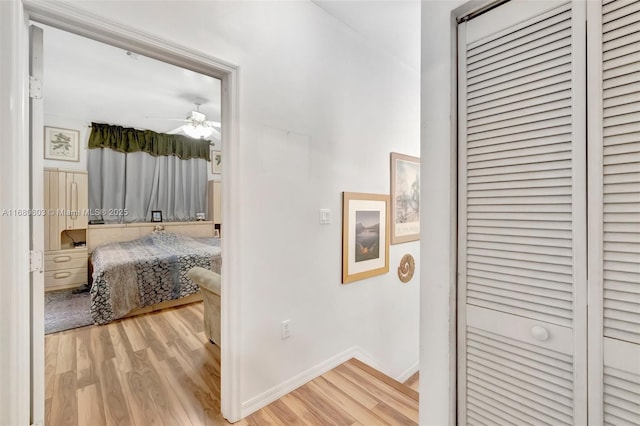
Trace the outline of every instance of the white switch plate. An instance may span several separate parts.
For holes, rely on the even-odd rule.
[[[286,339],[290,337],[290,320],[283,320],[281,324],[281,339]]]
[[[330,224],[331,222],[331,210],[329,209],[320,209],[320,224]]]

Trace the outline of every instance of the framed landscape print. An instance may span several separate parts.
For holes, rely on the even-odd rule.
[[[342,258],[343,262],[342,275],[342,283],[344,284],[389,272],[389,195],[343,192],[343,243]]]
[[[47,159],[79,162],[79,131],[45,126],[44,129],[44,158]]]
[[[391,244],[397,244],[406,242],[419,240],[420,236],[420,158],[391,152]]]

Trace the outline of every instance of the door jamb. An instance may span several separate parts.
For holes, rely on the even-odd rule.
[[[221,79],[222,111],[222,124],[225,131],[222,135],[223,162],[229,166],[223,169],[222,180],[222,221],[225,227],[225,237],[221,242],[224,255],[222,261],[222,291],[225,296],[221,302],[221,412],[231,423],[240,419],[240,327],[240,251],[241,231],[237,219],[241,217],[240,198],[240,171],[239,106],[239,67],[223,60],[210,56],[163,39],[59,2],[40,2],[33,0],[22,0],[26,20],[32,20],[184,68]],[[38,395],[32,395],[32,399],[45,397]],[[20,79],[28,80],[26,73]],[[23,30],[28,32],[28,26]]]

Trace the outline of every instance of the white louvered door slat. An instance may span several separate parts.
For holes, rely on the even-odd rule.
[[[590,120],[590,168],[592,175],[590,190],[594,200],[590,203],[590,274],[592,278],[590,318],[592,325],[589,344],[592,391],[590,395],[589,421],[593,424],[620,425],[640,425],[640,1],[614,0],[600,4],[592,4],[589,16],[598,32],[591,35],[590,47],[595,54],[591,66],[593,96],[603,101],[595,104]]]
[[[459,424],[569,425],[586,423],[586,193],[584,57],[575,53],[584,50],[584,4],[560,2],[531,2],[515,0],[459,25],[459,361]],[[623,53],[630,47],[614,43],[617,53],[611,63],[615,78],[626,78],[618,73],[631,63]],[[632,192],[621,182],[615,182],[615,196]],[[616,116],[610,116],[611,125],[634,124]],[[619,224],[630,213],[610,211]],[[610,262],[627,261],[627,257],[618,256]],[[548,339],[535,333],[547,331]],[[626,272],[622,266],[616,266],[617,272]],[[628,250],[624,256],[638,255]]]

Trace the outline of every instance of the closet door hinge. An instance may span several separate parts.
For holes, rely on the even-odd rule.
[[[42,81],[39,79],[32,76],[30,76],[29,79],[29,94],[30,98],[38,99],[42,99]]]
[[[37,249],[35,250],[31,250],[30,253],[30,272],[43,272],[43,253],[41,250]]]

